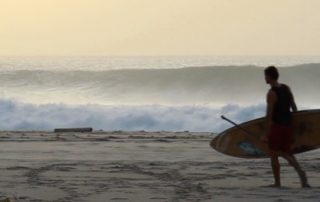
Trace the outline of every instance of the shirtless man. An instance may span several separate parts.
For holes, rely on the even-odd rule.
[[[305,172],[301,168],[299,164],[294,156],[291,151],[291,148],[294,141],[291,124],[291,111],[297,111],[297,107],[294,100],[294,97],[290,89],[287,85],[278,82],[279,75],[278,70],[273,66],[269,66],[264,70],[265,78],[266,83],[270,85],[271,87],[267,94],[267,108],[266,112],[267,120],[267,133],[265,139],[268,143],[270,154],[271,164],[275,182],[272,186],[277,187],[281,187],[280,176],[280,170],[279,157],[282,157],[287,160],[290,165],[295,169],[299,176],[302,187],[310,187],[308,183],[307,178]]]

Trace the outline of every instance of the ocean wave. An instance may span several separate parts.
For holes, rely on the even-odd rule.
[[[264,82],[263,68],[258,66],[216,66],[214,67],[192,67],[177,69],[130,69],[103,71],[60,71],[30,70],[4,71],[0,72],[0,96],[3,98],[15,98],[26,102],[39,103],[50,103],[83,104],[91,103],[98,104],[125,104],[129,105],[136,104],[185,105],[200,104],[218,104],[222,105],[236,100],[240,104],[253,104],[259,102],[264,102],[265,91],[269,88]],[[280,68],[281,81],[289,84],[295,93],[297,100],[306,105],[316,104],[320,97],[318,90],[320,87],[320,81],[318,77],[320,74],[320,64],[306,64]]]
[[[265,107],[264,104],[260,104],[244,107],[239,105],[229,104],[222,107],[206,107],[186,106],[172,107],[156,105],[140,106],[114,106],[92,105],[79,105],[75,106],[59,104],[55,104],[37,105],[2,99],[0,102],[0,130],[51,130],[58,127],[92,127],[96,130],[113,130],[136,131],[140,130],[151,131],[180,131],[203,132],[219,132],[226,128],[230,127],[230,124],[220,119],[220,115],[224,114],[238,123],[263,116]]]

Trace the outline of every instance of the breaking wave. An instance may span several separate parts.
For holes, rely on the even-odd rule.
[[[44,104],[51,103],[76,104],[100,104],[147,105],[151,104],[166,105],[224,105],[227,103],[232,103],[250,105],[260,102],[264,102],[264,97],[268,86],[264,83],[263,72],[263,68],[255,66],[223,66],[219,67],[193,67],[177,69],[142,69],[99,71],[50,71],[32,70],[4,71],[0,73],[0,92],[2,98],[14,98],[21,101],[33,103],[40,103]],[[320,97],[318,90],[320,87],[320,64],[306,64],[296,66],[280,68],[281,81],[289,84],[295,93],[297,100],[305,105],[310,105],[317,104]]]
[[[189,131],[218,132],[230,126],[229,124],[220,119],[220,115],[224,114],[238,123],[263,116],[265,112],[265,94],[269,87],[264,82],[262,66],[230,66],[196,67],[165,69],[128,69],[96,71],[74,71],[16,70],[0,70],[0,128],[4,130],[51,130],[57,127],[92,127],[97,130],[135,130],[158,131],[162,130],[171,131]],[[298,107],[313,108],[319,107],[320,96],[319,92],[320,86],[320,64],[306,64],[279,68],[282,81],[290,85],[295,95]]]
[[[244,107],[237,105],[226,105],[218,108],[210,107],[200,107],[188,106],[172,107],[155,105],[151,106],[113,106],[91,105],[84,105],[72,106],[60,104],[54,104],[38,105],[23,103],[11,100],[0,100],[0,128],[4,130],[51,130],[57,127],[92,127],[96,130],[118,130],[135,131],[139,130],[154,131],[174,131],[213,132],[218,132],[230,126],[229,124],[221,120],[219,116],[223,114],[236,121],[241,122],[262,116],[264,113],[265,106],[262,104]]]

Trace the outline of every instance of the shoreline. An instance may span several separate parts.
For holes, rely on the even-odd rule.
[[[159,131],[155,132],[141,131],[124,131],[119,130],[115,131],[104,131],[82,132],[65,132],[43,131],[0,131],[0,142],[11,141],[62,141],[98,141],[107,140],[132,139],[155,139],[159,138],[170,139],[211,139],[215,137],[216,133],[206,132],[191,132],[187,131],[181,132],[182,131],[177,132]]]

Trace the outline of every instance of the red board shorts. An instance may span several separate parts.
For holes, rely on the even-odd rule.
[[[271,127],[270,134],[269,132],[268,139],[268,143],[269,149],[275,151],[279,151],[287,153],[291,153],[291,147],[294,142],[294,140],[292,126],[288,125],[282,125],[273,123]]]

